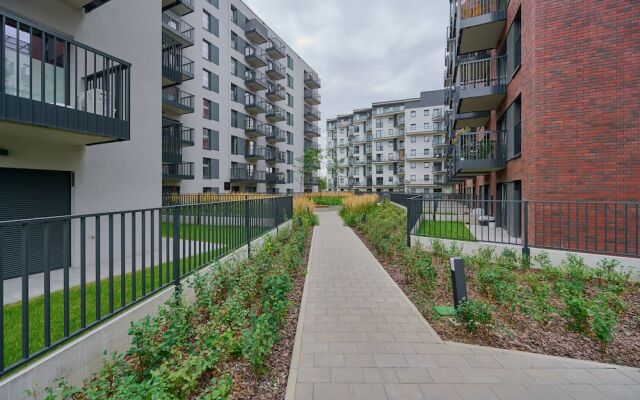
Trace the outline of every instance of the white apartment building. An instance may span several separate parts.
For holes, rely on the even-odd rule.
[[[163,116],[163,149],[163,191],[187,193],[210,192],[256,192],[291,193],[317,189],[317,174],[303,174],[301,162],[304,150],[317,147],[320,96],[317,92],[321,84],[316,72],[286,44],[274,31],[240,0],[165,0],[166,6],[163,13]]]
[[[444,159],[446,155],[444,117],[446,110],[444,103],[444,91],[421,92],[420,98],[373,103],[371,108],[354,110],[353,114],[341,115],[327,121],[328,140],[329,174],[328,189],[334,191],[348,191],[426,193],[447,192],[451,189],[444,185]]]

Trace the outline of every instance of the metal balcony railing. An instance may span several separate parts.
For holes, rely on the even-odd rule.
[[[283,41],[276,37],[274,36],[269,38],[267,47],[266,52],[271,58],[275,60],[284,58],[286,55],[286,47]]]
[[[194,179],[194,163],[190,162],[181,162],[183,163],[167,164],[163,164],[162,169],[163,178],[168,179],[183,179],[187,180]]]
[[[276,61],[270,59],[268,62],[266,73],[269,78],[273,80],[281,80],[285,78],[286,74],[285,67]]]
[[[464,20],[502,11],[506,10],[507,0],[467,0],[459,2],[459,11],[461,20]]]
[[[263,44],[267,42],[268,38],[268,30],[264,24],[260,21],[254,18],[248,21],[246,25],[245,34],[253,44]]]
[[[307,103],[316,105],[321,104],[321,97],[316,90],[306,89],[304,91],[304,99]]]
[[[173,34],[174,38],[184,46],[189,46],[194,44],[194,27],[189,24],[180,17],[170,12],[166,11],[162,13],[162,25],[169,33]]]
[[[276,105],[274,105],[269,103],[268,102],[269,106],[266,113],[266,118],[271,122],[278,122],[285,121],[286,119],[286,113],[284,109]]]
[[[258,122],[255,118],[251,117],[247,117],[245,120],[245,133],[250,136],[254,137],[261,136],[265,136],[269,130],[269,125],[264,123]]]
[[[245,71],[245,83],[248,88],[253,91],[257,91],[264,90],[268,88],[268,81],[266,76],[261,72],[249,69]]]
[[[268,60],[264,50],[260,47],[256,45],[247,45],[245,48],[245,59],[251,66],[255,68],[259,68],[264,67],[268,65]]]
[[[304,134],[306,135],[310,135],[319,137],[321,135],[320,128],[312,124],[308,123],[305,122],[304,127]]]
[[[286,132],[280,128],[276,127],[272,125],[267,125],[266,136],[266,140],[272,142],[285,142],[286,140]]]
[[[176,108],[176,112],[194,112],[194,95],[183,91],[177,87],[171,87],[162,89],[163,102],[169,106]]]
[[[239,167],[235,167],[230,169],[230,180],[233,182],[258,183],[262,183],[266,182],[266,171],[252,169]]]
[[[316,73],[308,71],[304,71],[304,82],[306,86],[313,89],[317,89],[321,88],[321,80]]]
[[[304,117],[312,120],[316,120],[316,121],[321,119],[321,113],[318,109],[317,107],[309,106],[305,106],[304,109]]]
[[[457,88],[462,90],[469,89],[474,89],[491,87],[499,85],[505,85],[507,81],[506,71],[507,63],[506,55],[493,58],[475,59],[469,61],[461,62],[458,67],[458,72],[456,82]]]

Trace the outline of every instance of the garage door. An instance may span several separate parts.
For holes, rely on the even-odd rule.
[[[0,221],[57,216],[70,214],[71,178],[71,172],[0,168]],[[1,230],[3,253],[2,267],[5,279],[21,276],[21,250],[22,231],[21,227],[8,227]],[[28,225],[26,232],[27,246],[27,262],[30,274],[44,271],[44,223],[32,225]],[[51,222],[49,229],[49,256],[51,269],[57,269],[63,266],[65,226],[62,222]]]

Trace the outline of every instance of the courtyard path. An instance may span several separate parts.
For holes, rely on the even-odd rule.
[[[547,400],[554,399],[580,400],[595,399],[640,399],[640,370],[603,364],[477,346],[443,342],[352,230],[344,226],[336,211],[319,212],[320,225],[315,228],[287,390],[287,400],[361,400],[464,399],[480,400],[487,399]]]

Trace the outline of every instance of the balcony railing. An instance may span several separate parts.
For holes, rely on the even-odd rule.
[[[404,116],[400,116],[396,119],[395,123],[395,127],[400,127],[405,125],[405,118]]]
[[[162,26],[167,34],[169,36],[177,43],[179,43],[184,48],[194,44],[194,27],[189,24],[180,17],[170,12],[166,11],[162,13]]]
[[[285,184],[286,181],[286,177],[284,173],[278,172],[267,172],[266,175],[266,183],[269,184]]]
[[[394,138],[400,137],[404,136],[404,130],[394,130],[390,132],[389,131],[375,134],[372,136],[372,140],[378,140]]]
[[[268,65],[268,60],[266,55],[263,49],[256,45],[247,45],[245,48],[245,59],[250,66],[254,68],[260,68],[264,67]]]
[[[269,129],[269,125],[264,123],[258,122],[255,118],[251,117],[247,117],[245,120],[245,134],[252,137],[257,137],[266,136]]]
[[[321,88],[321,81],[317,74],[313,72],[305,71],[304,74],[304,82],[307,87],[313,89],[317,89]]]
[[[270,104],[264,99],[258,96],[254,95],[250,93],[245,93],[245,109],[249,112],[255,115],[257,114],[264,113],[270,108]]]
[[[263,160],[267,158],[268,149],[266,147],[257,145],[246,145],[244,154],[246,159],[253,160]]]
[[[433,152],[435,153],[430,153],[426,154],[422,153],[412,154],[408,154],[407,153],[406,158],[410,160],[416,160],[437,159],[443,159],[445,156],[445,154],[440,152]]]
[[[321,114],[317,107],[309,106],[305,105],[304,110],[304,116],[307,120],[314,121],[319,121],[321,118]]]
[[[485,111],[495,109],[503,99],[506,93],[507,76],[506,71],[507,62],[506,55],[493,58],[488,58],[470,61],[461,63],[458,67],[458,74],[456,80],[456,88],[454,96],[454,100],[458,108],[457,113],[467,113]]]
[[[268,38],[268,30],[263,23],[256,19],[252,19],[247,22],[245,34],[253,44],[263,44],[267,42]]]
[[[373,115],[379,116],[380,115],[388,114],[392,114],[404,112],[405,108],[402,104],[399,106],[377,107],[373,109]]]
[[[163,105],[165,110],[177,114],[194,113],[194,95],[183,91],[176,87],[171,87],[169,88],[163,88],[162,93]]]
[[[321,135],[320,128],[312,124],[308,123],[305,122],[304,127],[304,134],[309,136],[313,136],[320,137]]]
[[[319,145],[316,143],[311,142],[307,140],[305,140],[304,145],[304,150],[319,150],[321,149]]]
[[[190,162],[181,162],[183,163],[165,164],[162,167],[163,178],[167,179],[184,180],[190,180],[194,179],[194,163]]]
[[[506,9],[508,0],[467,0],[465,1],[459,1],[460,29],[459,48],[459,53],[469,53],[475,51],[495,48],[506,23]]]
[[[266,140],[273,143],[280,142],[285,142],[286,140],[286,132],[280,128],[277,127],[272,125],[267,125],[266,136]]]
[[[322,104],[321,103],[321,96],[315,90],[305,89],[304,92],[304,99],[307,104],[316,105]]]
[[[393,154],[395,155],[376,155],[372,160],[373,163],[384,163],[401,161],[401,157],[398,157],[400,156]]]
[[[275,60],[281,59],[286,56],[286,47],[283,41],[276,37],[269,37],[268,43],[266,51],[269,56],[270,57]]]
[[[235,168],[231,168],[230,173],[230,178],[231,182],[245,183],[249,184],[262,183],[266,183],[266,171],[262,171],[253,169],[237,167]]]
[[[268,99],[275,102],[284,100],[286,97],[286,89],[281,85],[273,82],[269,82],[267,91],[266,96]]]
[[[261,72],[249,69],[245,71],[245,83],[248,88],[252,91],[257,92],[257,91],[266,90],[268,87],[268,81],[265,75]]]
[[[355,114],[353,118],[354,123],[358,123],[365,122],[371,118],[371,115],[369,114]]]
[[[266,114],[266,117],[268,121],[273,123],[285,121],[286,119],[286,114],[285,110],[278,106],[277,105],[269,104],[269,107]]]
[[[474,18],[493,13],[505,11],[507,2],[507,0],[467,0],[465,1],[461,1],[459,7],[460,17],[462,21],[469,19]]]
[[[23,127],[53,137],[49,129],[53,129],[85,134],[81,139],[84,144],[97,143],[116,140],[130,140],[130,64],[93,48],[33,25],[27,21],[0,10],[0,33],[2,40],[0,47],[0,120],[28,124]]]
[[[456,172],[476,172],[483,173],[504,168],[506,166],[507,152],[507,135],[502,131],[495,131],[493,132],[475,132],[458,135],[456,139],[453,156]]]
[[[183,82],[194,78],[194,62],[181,54],[182,50],[179,48],[173,46],[163,49],[162,60],[163,82],[163,86],[173,85],[174,84]]]
[[[284,79],[286,76],[285,67],[276,61],[270,59],[268,62],[266,73],[269,78],[276,81]]]
[[[318,176],[312,175],[305,175],[304,178],[304,185],[314,186],[319,184],[319,180]]]

